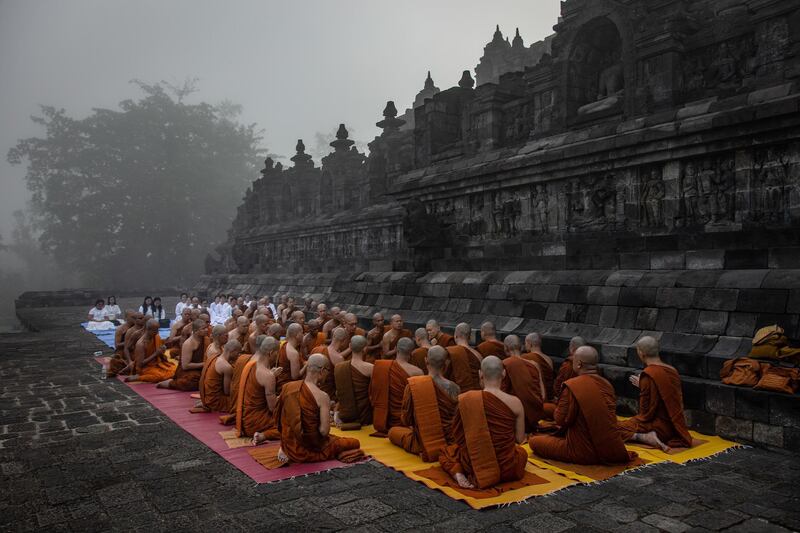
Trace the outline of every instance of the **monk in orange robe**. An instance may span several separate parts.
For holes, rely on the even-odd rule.
[[[541,377],[541,371],[538,363],[524,359],[521,353],[522,346],[519,337],[515,335],[509,335],[504,340],[505,351],[509,355],[503,362],[505,370],[505,376],[502,383],[502,390],[519,398],[523,405],[525,416],[525,428],[527,434],[536,432],[539,420],[544,417],[543,399],[545,394],[545,389]]]
[[[250,330],[249,332],[250,320],[243,316],[237,319],[236,327],[228,332],[229,339],[236,339],[242,346],[242,353],[251,353],[249,346],[249,342]],[[235,363],[234,359],[233,363]]]
[[[318,319],[313,319],[308,322],[308,330],[304,335],[301,345],[301,349],[304,357],[308,357],[312,353],[320,353],[314,351],[319,347],[326,345],[327,338],[325,334],[321,332],[321,327]]]
[[[192,309],[188,306],[183,308],[180,318],[173,323],[170,328],[170,336],[164,341],[168,348],[179,348],[180,344],[183,340],[182,335],[183,329],[192,322]]]
[[[226,425],[230,425],[235,423],[237,400],[241,382],[241,378],[245,367],[254,354],[240,354],[233,366],[229,399],[228,414],[220,416],[220,423]],[[257,354],[260,349],[268,335],[262,335],[256,338]]]
[[[342,313],[342,325],[347,332],[351,339],[354,335],[366,336],[366,331],[362,328],[358,327],[358,320],[355,314],[351,313]],[[367,357],[365,352],[365,361],[369,362]]]
[[[456,344],[454,337],[442,331],[440,326],[436,320],[429,320],[426,324],[426,329],[431,345],[439,345],[444,347],[453,346]]]
[[[391,317],[389,330],[384,334],[382,341],[382,353],[384,359],[394,359],[396,356],[398,341],[402,338],[412,338],[414,334],[409,330],[404,328],[403,316],[396,314]],[[412,359],[411,363],[417,365]]]
[[[230,362],[238,357],[241,350],[241,344],[235,339],[230,339],[224,346],[221,354],[210,356],[204,363],[200,378],[199,387],[200,401],[189,412],[227,412],[230,404],[230,389],[233,367]]]
[[[432,346],[429,341],[427,332],[425,328],[419,328],[414,332],[414,337],[417,348],[412,353],[410,362],[425,372],[427,370],[426,359],[429,350]]]
[[[349,354],[349,346],[347,346],[347,332],[342,328],[336,328],[333,332],[333,336],[331,342],[327,345],[323,344],[315,347],[311,353],[319,353],[325,356],[328,360],[329,365],[328,370],[325,374],[325,378],[319,385],[322,390],[328,394],[332,401],[336,401],[338,397],[337,394],[334,368],[340,363],[344,362],[344,357],[341,355],[346,349]]]
[[[684,414],[681,381],[680,375],[675,368],[664,363],[660,358],[658,341],[654,337],[644,336],[636,343],[637,355],[646,367],[640,375],[631,375],[630,380],[633,385],[640,389],[639,404],[639,411],[637,415],[619,423],[622,440],[642,442],[665,450],[669,447],[688,448],[692,446],[692,438],[688,430]]]
[[[401,425],[402,406],[403,396],[409,377],[423,375],[421,370],[408,362],[415,343],[410,339],[401,339],[398,343],[397,355],[395,360],[380,360],[375,362],[369,388],[369,398],[373,408],[373,422],[376,432],[376,436],[386,436],[390,428]]]
[[[565,382],[577,375],[574,370],[573,361],[574,354],[577,349],[587,344],[582,337],[576,336],[570,340],[568,351],[568,355],[562,363],[554,382],[553,393],[555,399],[559,398]]]
[[[381,313],[376,313],[373,315],[372,322],[373,327],[366,335],[367,341],[367,345],[365,348],[365,360],[370,363],[374,364],[376,360],[382,359],[382,340],[386,330],[385,325],[385,319]]]
[[[525,441],[525,419],[523,406],[519,399],[501,390],[504,368],[501,360],[493,355],[482,359],[481,373],[484,389],[480,391],[468,391],[460,395],[452,426],[453,443],[442,450],[438,459],[442,468],[463,488],[487,489],[501,482],[521,480],[524,475],[528,454],[519,444]]]
[[[545,387],[544,401],[547,402],[551,401],[553,397],[553,390],[554,368],[552,359],[542,351],[542,336],[538,333],[534,332],[528,334],[525,338],[525,351],[522,355],[522,358],[537,363],[541,373],[541,377]]]
[[[133,353],[134,373],[126,378],[126,381],[139,381],[151,383],[158,383],[171,377],[175,372],[176,365],[168,360],[165,354],[166,349],[159,335],[159,320],[151,319],[146,322],[144,332],[135,345]]]
[[[258,347],[256,343],[259,336],[267,334],[268,329],[270,325],[268,317],[262,314],[258,314],[253,321],[253,331],[248,335],[247,346],[242,348],[244,353],[255,353]]]
[[[480,330],[482,342],[477,347],[478,352],[484,357],[491,355],[493,355],[501,359],[501,360],[506,358],[505,348],[504,343],[497,339],[496,332],[496,328],[493,322],[485,321],[481,326]]]
[[[481,389],[479,375],[481,362],[483,358],[480,353],[469,345],[469,338],[471,331],[470,326],[466,323],[459,323],[455,329],[455,345],[447,346],[450,363],[448,369],[447,377],[458,385],[462,392]]]
[[[287,327],[286,340],[280,347],[277,365],[282,368],[282,372],[278,376],[277,389],[279,393],[283,385],[290,381],[302,380],[302,374],[306,361],[301,352],[300,347],[304,334],[302,325],[296,323],[292,323]]]
[[[401,426],[395,426],[390,429],[388,435],[390,442],[412,454],[420,455],[424,462],[437,462],[441,450],[451,442],[451,425],[458,403],[459,387],[454,383],[446,379],[443,374],[448,358],[446,350],[442,347],[437,346],[428,351],[427,360],[427,375],[409,377],[403,396],[401,416]]]
[[[590,346],[581,346],[573,353],[572,360],[576,377],[566,381],[555,414],[555,421],[561,427],[556,435],[535,435],[529,439],[530,446],[534,453],[542,458],[577,464],[603,465],[628,464],[637,458],[636,454],[626,449],[617,425],[616,410],[616,398],[612,385],[597,373],[598,355],[596,350]]]
[[[211,334],[211,342],[206,349],[204,356],[204,362],[211,358],[222,354],[225,345],[228,341],[228,330],[223,325],[219,324],[212,327]]]
[[[158,383],[157,387],[186,391],[198,391],[200,375],[203,367],[204,355],[207,346],[206,327],[206,323],[199,319],[192,322],[192,336],[184,342],[181,348],[181,355],[179,363],[172,378]]]
[[[358,429],[363,425],[368,425],[372,424],[373,409],[369,398],[369,388],[374,366],[364,360],[364,349],[366,345],[366,338],[360,335],[355,335],[350,341],[351,359],[337,364],[334,369],[337,394],[337,404],[335,412],[335,424],[342,429]]]
[[[352,462],[362,459],[364,455],[360,448],[360,442],[356,439],[330,435],[330,399],[317,385],[325,371],[326,363],[324,356],[317,354],[312,354],[309,359],[304,380],[288,382],[279,396],[276,407],[276,425],[280,433],[281,443],[277,458],[282,462],[308,463],[335,459],[345,462]]]
[[[130,334],[131,338],[137,331],[142,332],[144,320],[144,315],[135,311],[129,310],[125,310],[125,322],[116,328],[115,333],[115,350],[114,355],[111,359],[107,371],[107,376],[111,377],[129,372],[133,369],[132,358],[126,337]]]
[[[342,322],[344,315],[339,307],[333,306],[325,315],[327,318],[323,325],[322,330],[329,338],[333,330],[338,327],[344,327]]]
[[[253,437],[252,444],[257,445],[267,440],[279,440],[280,435],[275,424],[275,414],[277,406],[277,377],[283,372],[282,368],[275,366],[279,350],[279,342],[268,336],[260,336],[263,340],[256,352],[245,365],[242,373],[239,390],[235,400],[236,422],[236,429],[239,437]]]

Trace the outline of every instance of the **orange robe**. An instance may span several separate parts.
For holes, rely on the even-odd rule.
[[[334,371],[338,403],[338,411],[341,421],[347,423],[358,423],[362,425],[368,425],[372,424],[373,411],[369,396],[370,382],[370,377],[363,374],[354,367],[349,360],[336,365]]]
[[[543,379],[547,396],[544,400],[548,401],[553,398],[553,383],[554,373],[553,369],[543,357],[539,353],[533,352],[522,354],[522,358],[531,361],[538,363],[541,370],[541,378]]]
[[[401,425],[402,404],[403,396],[409,376],[400,364],[393,360],[380,360],[376,361],[369,387],[369,398],[373,408],[373,424],[376,432],[382,435],[386,435],[391,427]]]
[[[137,374],[139,381],[153,383],[158,383],[170,379],[175,372],[176,367],[175,363],[169,361],[165,355],[157,357],[144,367],[135,369],[135,374]],[[145,351],[144,359],[149,357],[162,346],[163,342],[160,336],[156,334]]]
[[[464,346],[454,345],[446,348],[450,359],[450,363],[446,377],[457,384],[462,392],[481,389],[479,374],[481,363],[477,356]]]
[[[229,393],[229,404],[228,411],[230,415],[235,416],[236,410],[236,403],[242,375],[245,367],[254,354],[242,354],[237,360],[235,364],[233,364],[233,370]]]
[[[572,357],[567,357],[562,363],[559,369],[553,385],[553,398],[559,398],[564,386],[564,383],[568,380],[577,377],[572,366]]]
[[[543,400],[541,396],[541,379],[538,369],[531,363],[526,361],[520,357],[510,357],[502,361],[507,373],[502,384],[502,390],[519,398],[523,405],[525,416],[525,432],[530,433],[536,432],[539,420],[544,417]]]
[[[219,373],[216,369],[216,363],[220,355],[215,355],[206,360],[200,376],[199,387],[200,398],[203,406],[213,412],[225,412],[229,409],[230,401],[229,396],[224,393],[224,375]]]
[[[201,369],[184,370],[181,363],[179,361],[173,377],[169,384],[170,389],[186,391],[197,391],[199,388],[199,384]],[[209,343],[209,339],[205,337],[204,342],[200,342],[198,347],[192,354],[190,363],[203,363],[205,351]]]
[[[230,338],[238,341],[241,345],[241,350],[240,355],[245,354],[251,353],[249,341],[250,332],[249,331],[243,334],[239,334],[231,335]],[[235,360],[230,360],[231,364],[235,364]]]
[[[401,338],[413,338],[413,334],[410,330],[406,329],[401,329],[398,335],[394,339],[390,341],[388,346],[388,350],[391,351],[396,349],[397,344]],[[388,330],[391,331],[391,328]],[[382,357],[386,357],[385,355]]]
[[[382,346],[382,341],[385,330],[385,326],[376,332],[374,328],[367,333],[367,345],[364,350],[364,360],[367,362],[373,363],[377,360],[382,359],[383,355]]]
[[[477,349],[484,358],[491,355],[496,356],[502,360],[506,358],[505,347],[503,343],[495,339],[492,339],[481,342],[477,347]]]
[[[333,369],[333,365],[330,359],[327,345],[319,345],[314,347],[311,353],[317,353],[325,356],[327,360],[328,370],[324,381],[319,384],[320,389],[328,394],[332,401],[336,401],[336,388],[335,375]]]
[[[401,420],[402,426],[395,426],[390,429],[388,435],[391,442],[412,454],[420,455],[424,462],[434,462],[438,460],[440,450],[450,443],[452,419],[458,404],[428,376],[410,376],[403,397]]]
[[[631,439],[634,433],[644,433],[655,431],[659,439],[671,447],[691,447],[692,439],[686,424],[683,408],[681,381],[680,375],[674,368],[658,365],[648,365],[641,374],[639,385],[640,392],[639,401],[639,414],[627,420],[619,422],[622,439],[626,441]]]
[[[132,327],[132,326],[126,328],[124,332],[121,335],[120,343],[124,346],[116,347],[114,354],[110,360],[106,376],[111,377],[115,376],[127,366],[124,356],[124,350],[125,336]],[[168,377],[164,379],[169,379],[169,375]]]
[[[428,351],[428,347],[419,347],[412,351],[410,358],[410,363],[415,365],[427,374],[427,370],[426,359]]]
[[[292,462],[301,463],[314,462],[338,459],[344,462],[351,462],[363,457],[360,447],[360,442],[356,439],[329,435],[323,437],[319,431],[320,421],[320,409],[313,394],[304,381],[293,381],[286,384],[278,399],[275,421],[280,434],[281,448]]]
[[[456,344],[453,336],[450,335],[441,331],[440,331],[438,335],[435,337],[436,341],[436,345],[444,347],[455,346]]]
[[[282,389],[283,385],[291,381],[298,381],[291,378],[291,364],[288,358],[287,351],[288,342],[284,342],[280,346],[277,366],[281,367],[283,370],[276,378],[277,383],[276,385],[278,393]],[[305,364],[306,360],[301,353],[298,352],[300,360],[299,363],[301,367]]]
[[[279,436],[273,415],[269,408],[264,387],[258,381],[256,375],[257,360],[251,359],[245,366],[242,373],[240,384],[240,391],[236,399],[236,429],[239,437],[251,437],[256,432],[264,433],[268,439],[277,440]]]
[[[528,454],[522,447],[517,445],[515,437],[516,417],[509,407],[493,394],[483,391],[470,391],[460,395],[458,406],[452,424],[452,435],[453,443],[442,450],[438,459],[442,468],[453,477],[458,473],[462,473],[479,489],[485,489],[502,482],[520,480],[524,475]]]
[[[612,385],[599,375],[586,374],[575,377],[566,382],[555,413],[555,421],[561,427],[556,435],[537,435],[530,438],[529,443],[535,454],[541,457],[576,464],[627,464],[637,457],[635,453],[627,451],[617,426],[616,409],[616,399]]]

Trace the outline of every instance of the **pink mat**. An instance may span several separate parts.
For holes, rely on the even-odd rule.
[[[171,419],[175,423],[258,483],[267,483],[304,475],[319,473],[332,469],[353,466],[336,460],[316,463],[295,464],[271,470],[265,468],[254,460],[248,453],[249,448],[245,447],[230,449],[218,432],[232,429],[219,423],[219,413],[189,413],[188,410],[197,402],[189,396],[193,393],[166,389],[158,389],[153,383],[126,383],[131,389]],[[96,357],[96,361],[101,364],[108,361],[109,357]],[[117,378],[125,384],[123,377]]]

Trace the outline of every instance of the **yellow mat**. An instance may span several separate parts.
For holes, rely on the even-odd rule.
[[[554,472],[581,483],[592,483],[606,480],[617,475],[655,464],[664,462],[666,460],[643,454],[631,447],[625,446],[630,450],[636,451],[639,456],[635,461],[628,465],[609,466],[601,465],[581,465],[540,458],[532,454],[530,447],[526,443],[523,447],[529,452],[528,462],[538,467]]]
[[[244,447],[252,447],[252,438],[244,437],[238,437],[238,433],[236,429],[230,429],[232,430],[222,431],[218,433],[222,437],[229,449],[234,449]]]
[[[678,464],[684,464],[690,461],[707,459],[729,450],[744,447],[743,445],[715,436],[710,436],[698,433],[694,431],[690,431],[693,441],[693,448],[675,448],[666,453],[660,450],[633,443],[626,443],[628,449],[635,451],[641,456],[645,458],[671,462]]]
[[[362,450],[377,461],[404,474],[409,478],[420,482],[433,489],[438,490],[454,499],[463,501],[475,509],[480,509],[505,504],[521,502],[531,497],[549,494],[575,484],[576,482],[560,474],[529,463],[526,468],[526,480],[536,483],[524,487],[511,489],[499,494],[495,490],[481,495],[479,491],[461,491],[455,488],[438,483],[428,476],[439,467],[439,463],[425,463],[417,456],[406,452],[393,444],[386,438],[370,437],[374,430],[373,426],[366,426],[357,431],[343,431],[333,427],[330,432],[340,436],[356,438],[360,441]]]

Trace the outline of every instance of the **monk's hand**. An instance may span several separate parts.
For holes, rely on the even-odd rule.
[[[640,386],[639,381],[640,383],[640,377],[638,374],[634,374],[629,377],[629,379],[630,383],[636,387],[638,388]]]
[[[272,369],[271,368],[272,375],[275,377],[279,376],[283,371],[283,368],[281,367],[276,367]]]
[[[341,428],[342,422],[339,416],[339,412],[338,411],[334,411],[334,415],[333,420],[334,420],[334,424],[336,427]]]
[[[456,473],[454,477],[456,481],[461,488],[470,489],[475,489],[474,485],[469,481],[463,473]]]

